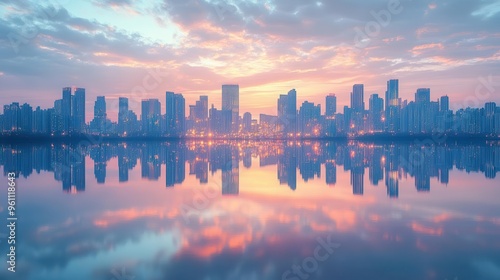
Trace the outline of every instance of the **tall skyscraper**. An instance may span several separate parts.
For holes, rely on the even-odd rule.
[[[378,94],[372,94],[370,97],[369,108],[369,112],[370,126],[371,130],[376,131],[381,131],[383,128],[382,116],[383,112],[384,102],[382,98],[380,98]]]
[[[325,115],[328,116],[332,116],[336,113],[337,107],[337,98],[335,94],[332,94],[326,97],[326,108]]]
[[[387,81],[387,87],[385,99],[385,106],[386,110],[391,106],[399,106],[399,80],[397,79],[394,79]]]
[[[182,94],[176,94],[173,92],[166,92],[166,122],[167,134],[174,136],[182,136],[185,131],[185,100]]]
[[[72,91],[71,87],[64,87],[62,93],[62,113],[61,111],[63,133],[69,133],[71,129],[72,118],[71,117],[72,104],[71,100],[72,98],[72,94],[71,96]]]
[[[85,104],[86,100],[85,93],[85,89],[83,88],[76,88],[74,94],[74,96],[72,106],[73,129],[74,132],[79,133],[84,133],[85,131],[85,123],[86,125],[85,112],[86,108]]]
[[[440,111],[448,111],[449,109],[449,97],[447,96],[442,96],[440,99]]]
[[[158,99],[145,99],[147,100],[142,100],[141,113],[142,131],[147,135],[159,135],[161,131],[160,127],[161,111],[161,105]]]
[[[364,85],[362,84],[356,84],[353,86],[353,90],[351,94],[351,109],[355,112],[364,112],[365,108],[364,97]]]
[[[128,126],[129,105],[128,98],[120,97],[119,100],[118,124],[118,132],[123,135],[125,135],[128,133],[128,129],[127,124]]]
[[[104,96],[98,96],[94,104],[94,117],[90,125],[91,130],[94,132],[101,133],[106,132],[106,122],[107,118],[106,107],[106,101]]]
[[[232,121],[231,119],[232,127],[232,132],[236,134],[239,130],[239,85],[222,85],[222,110],[228,110],[232,111]]]
[[[291,89],[286,95],[284,94],[280,95],[278,102],[278,127],[282,129],[283,132],[290,134],[295,134],[297,131],[297,93],[295,89]]]
[[[386,131],[391,132],[396,132],[400,131],[400,127],[399,119],[401,111],[400,105],[399,94],[399,80],[395,79],[387,81],[387,85],[385,105],[385,127]]]
[[[51,132],[60,134],[63,130],[62,108],[62,103],[63,103],[62,99],[59,99],[54,101],[54,105],[51,118]]]

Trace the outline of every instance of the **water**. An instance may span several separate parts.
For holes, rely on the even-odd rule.
[[[0,214],[6,224],[7,172],[17,173],[17,265],[15,274],[6,271],[6,235],[0,242],[2,267],[0,279],[136,279],[260,279],[419,279],[500,279],[500,147],[496,144],[454,144],[423,146],[412,143],[302,142],[215,142],[115,143],[87,146],[64,144],[2,145],[0,160],[3,177]]]

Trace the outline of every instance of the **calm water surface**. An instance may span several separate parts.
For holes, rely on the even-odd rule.
[[[26,145],[2,145],[0,152],[0,167],[3,177],[0,211],[1,220],[6,224],[7,172],[17,172],[17,271],[14,275],[6,270],[5,234],[0,242],[2,267],[0,279],[76,279],[134,280],[165,279],[171,280],[254,279],[258,280],[303,279],[436,279],[441,280],[500,279],[500,146],[488,144],[424,146],[412,144],[386,144],[318,142],[220,142],[134,143],[104,144],[84,147],[66,144]]]

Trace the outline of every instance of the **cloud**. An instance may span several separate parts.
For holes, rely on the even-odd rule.
[[[279,94],[296,87],[300,97],[315,102],[323,102],[323,92],[339,92],[339,106],[348,103],[350,89],[354,83],[366,83],[368,91],[385,92],[385,79],[401,77],[402,97],[411,99],[415,87],[432,87],[454,99],[464,99],[469,93],[463,89],[475,87],[476,76],[486,76],[499,71],[497,47],[500,43],[500,34],[496,27],[500,22],[500,14],[480,12],[495,7],[493,1],[440,1],[438,5],[432,1],[401,2],[402,13],[391,15],[391,21],[385,26],[380,25],[380,31],[366,48],[357,48],[355,44],[356,28],[363,30],[369,22],[378,22],[373,15],[387,9],[387,1],[323,1],[319,6],[315,1],[281,0],[255,1],[234,0],[230,1],[164,0],[146,6],[140,1],[122,0],[93,1],[86,12],[79,13],[75,4],[49,6],[26,0],[22,1],[4,1],[2,5],[6,8],[0,23],[0,33],[15,36],[22,41],[16,53],[8,36],[0,38],[0,72],[4,73],[0,87],[2,103],[33,100],[32,92],[43,92],[44,98],[36,97],[43,107],[51,106],[54,99],[60,98],[60,88],[69,85],[76,85],[87,88],[89,104],[98,95],[128,96],[133,99],[132,89],[140,86],[149,69],[160,68],[169,73],[168,78],[139,98],[163,95],[163,91],[170,90],[187,94],[187,104],[193,103],[199,93],[211,93],[209,103],[219,103],[220,84],[229,81],[239,83],[246,95],[241,98],[260,108],[252,113],[275,113],[275,100]],[[129,10],[137,12],[132,16],[144,22],[143,28],[130,31],[127,19]],[[471,83],[454,89],[452,77],[466,76],[475,73],[474,77],[461,81]],[[113,18],[104,20],[98,12],[107,7]],[[250,100],[264,94],[260,105]],[[253,111],[242,103],[242,110]],[[441,81],[432,72],[440,72]]]

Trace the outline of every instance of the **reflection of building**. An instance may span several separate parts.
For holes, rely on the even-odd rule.
[[[185,154],[185,146],[177,142],[167,144],[165,161],[166,163],[166,186],[169,187],[173,186],[176,184],[180,184],[184,181],[185,177],[185,163],[186,159]]]
[[[223,168],[222,173],[222,195],[239,195],[239,153],[238,146],[235,147],[230,147],[230,158],[226,158],[227,160],[226,164]]]
[[[371,156],[369,170],[369,177],[370,181],[373,185],[377,186],[379,182],[383,179],[383,169],[382,164],[385,159],[385,157],[383,157],[383,151],[382,149],[378,147],[374,147],[372,151]]]
[[[331,186],[333,186],[335,185],[337,180],[337,176],[336,163],[333,161],[328,161],[325,163],[326,177],[326,183]]]
[[[280,184],[287,184],[291,190],[296,190],[297,184],[297,176],[296,174],[297,164],[296,147],[285,145],[283,154],[278,158],[278,177]]]
[[[387,193],[389,197],[394,198],[398,198],[399,194],[399,189],[398,172],[396,171],[390,171],[392,172],[387,172],[386,177],[386,181]]]
[[[336,168],[343,166],[344,171],[349,172],[354,195],[364,194],[364,171],[368,168],[371,185],[375,185],[385,178],[388,197],[395,198],[399,197],[399,179],[414,177],[416,189],[421,192],[429,192],[431,188],[431,178],[436,178],[432,182],[447,184],[450,179],[450,171],[454,169],[470,172],[482,172],[486,178],[495,178],[500,170],[500,148],[495,146],[449,144],[431,147],[409,144],[368,145],[360,143],[339,144],[332,142],[325,143],[304,141],[244,143],[240,142],[216,141],[209,144],[205,142],[175,142],[161,143],[151,142],[142,144],[130,143],[78,146],[73,144],[31,145],[4,144],[0,150],[0,162],[5,177],[8,172],[15,172],[18,176],[29,177],[34,171],[38,173],[42,171],[52,172],[56,181],[61,182],[64,191],[73,193],[85,190],[85,156],[89,155],[93,162],[95,178],[98,184],[106,183],[107,165],[111,159],[117,157],[118,167],[117,175],[120,182],[128,181],[131,172],[140,172],[143,178],[157,181],[161,175],[162,164],[166,165],[166,185],[171,186],[183,183],[185,179],[185,163],[189,162],[189,175],[195,176],[201,184],[208,183],[216,172],[221,171],[220,181],[216,181],[224,195],[237,195],[239,191],[239,171],[240,156],[244,167],[251,168],[252,154],[260,158],[261,165],[273,166],[277,164],[277,183],[286,184],[294,191],[297,187],[297,167],[304,181],[319,177],[323,164],[325,165],[326,185],[333,185],[338,183]],[[133,170],[140,158],[141,168]],[[207,173],[212,172],[212,177]]]
[[[364,168],[362,167],[357,166],[351,170],[351,183],[353,187],[353,194],[358,195],[363,195],[364,191]]]
[[[147,145],[147,144],[142,147],[141,160],[141,174],[142,178],[146,178],[149,180],[158,180],[161,175],[161,162],[160,153],[161,155],[160,149],[161,151],[160,145]]]

